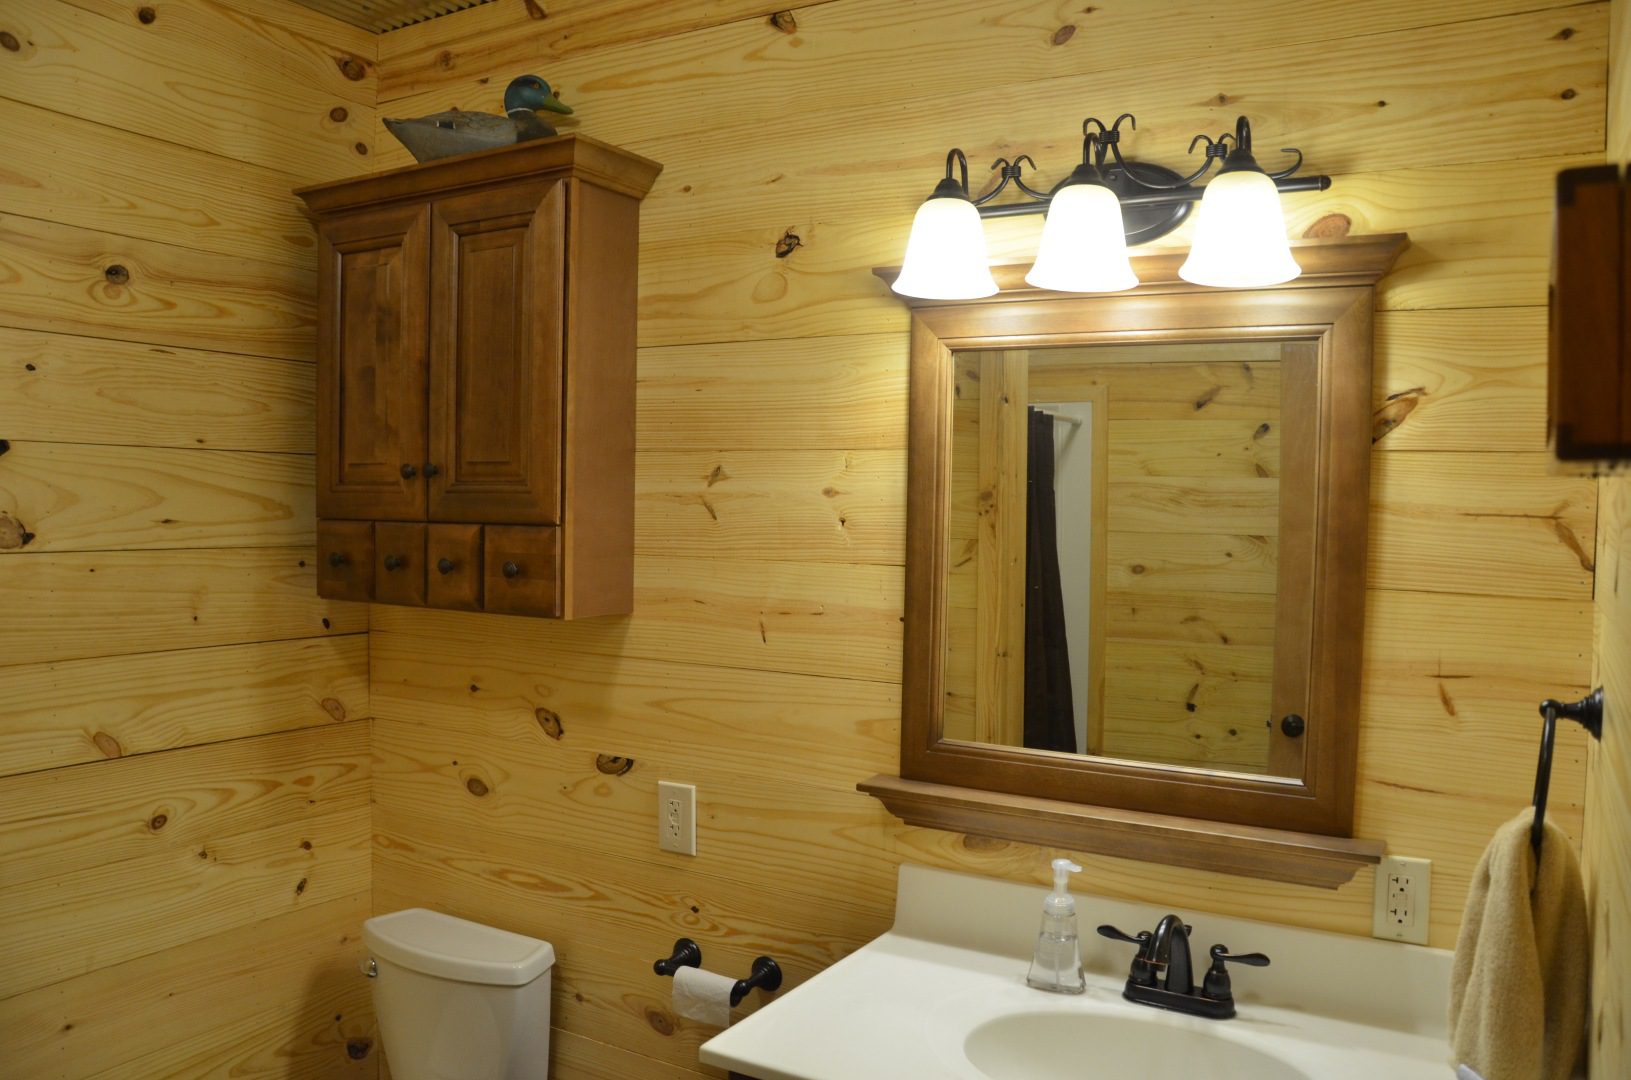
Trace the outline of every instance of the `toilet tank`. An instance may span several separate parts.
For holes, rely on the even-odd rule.
[[[363,937],[373,963],[372,993],[383,1046],[393,1080],[547,1080],[553,949],[548,942],[417,907],[365,920]]]

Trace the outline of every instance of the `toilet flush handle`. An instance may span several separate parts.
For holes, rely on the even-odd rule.
[[[370,979],[378,977],[378,969],[377,964],[374,958],[368,957],[359,964],[359,971]]]

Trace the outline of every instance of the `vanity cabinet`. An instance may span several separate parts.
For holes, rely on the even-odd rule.
[[[632,609],[635,334],[639,204],[661,168],[653,162],[581,136],[569,135],[299,190],[317,222],[319,241],[317,441],[318,591],[323,597],[565,618],[627,613]]]

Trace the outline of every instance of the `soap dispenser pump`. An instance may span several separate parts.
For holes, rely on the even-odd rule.
[[[1075,903],[1069,892],[1069,874],[1081,872],[1082,867],[1065,858],[1052,860],[1054,879],[1053,890],[1044,901],[1042,917],[1033,959],[1027,980],[1029,986],[1050,992],[1078,994],[1086,991],[1081,962]]]

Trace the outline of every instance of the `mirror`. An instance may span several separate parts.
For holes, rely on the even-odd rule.
[[[1231,291],[1195,287],[1176,276],[1182,253],[1135,256],[1136,290],[1080,297],[1027,289],[1021,267],[993,268],[1001,292],[981,302],[912,301],[908,524],[900,776],[876,776],[860,785],[908,823],[1333,887],[1381,856],[1379,844],[1351,838],[1363,636],[1371,431],[1371,346],[1375,287],[1406,241],[1397,235],[1314,242],[1294,248],[1303,276],[1275,288]]]
[[[1281,589],[1280,532],[1303,524],[1295,504],[1282,507],[1283,415],[1311,410],[1313,350],[1304,342],[1242,341],[1075,346],[954,352],[947,549],[943,730],[944,739],[1259,775],[1302,776],[1302,741],[1274,712],[1276,606]],[[1286,577],[1306,577],[1306,569],[1286,565]]]

